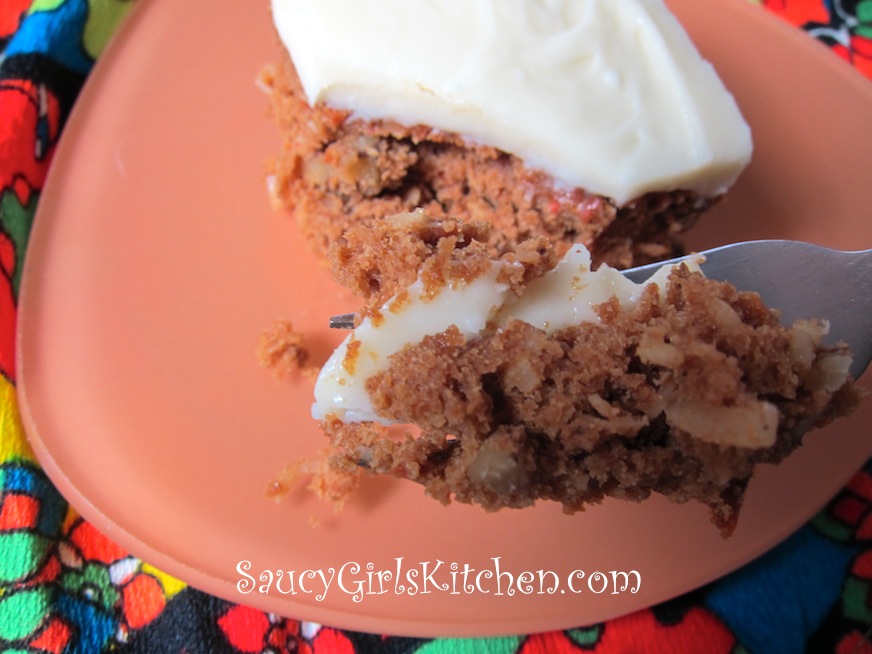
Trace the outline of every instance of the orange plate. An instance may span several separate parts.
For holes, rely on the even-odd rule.
[[[264,162],[278,146],[254,78],[263,64],[277,58],[266,2],[215,1],[205,10],[197,3],[150,0],[139,5],[95,70],[67,127],[31,238],[21,299],[19,388],[25,426],[40,461],[60,490],[85,517],[131,552],[202,590],[280,614],[358,630],[422,636],[521,633],[593,623],[665,600],[731,571],[779,542],[823,505],[871,453],[872,402],[853,418],[810,436],[805,446],[780,467],[763,469],[751,485],[738,530],[725,542],[696,503],[677,507],[657,497],[638,505],[611,500],[580,515],[566,516],[553,504],[489,515],[469,506],[444,507],[425,497],[417,485],[373,479],[338,515],[301,491],[276,504],[263,491],[285,462],[316,453],[324,440],[309,416],[311,385],[303,380],[278,381],[255,361],[257,336],[276,319],[289,318],[309,337],[318,361],[341,337],[325,328],[326,318],[355,306],[308,254],[287,217],[270,209],[264,182]],[[802,34],[740,0],[672,0],[673,8],[736,95],[757,137],[755,159],[730,198],[695,234],[695,247],[759,237],[792,237],[846,249],[872,246],[869,171],[872,161],[872,85]],[[463,587],[462,567],[495,571],[497,557],[501,572],[554,571],[564,583],[557,592],[507,593],[508,577],[480,578],[480,589]],[[612,593],[610,572],[635,570],[643,579],[638,593]],[[450,584],[444,591],[404,574],[440,565],[433,580]],[[295,571],[293,593],[286,574],[262,594],[262,571]],[[322,597],[319,578],[298,580],[304,570],[337,573]],[[595,571],[607,573],[605,592],[593,592],[585,583]],[[404,590],[376,572],[394,569],[401,559]],[[588,574],[571,592],[565,578],[576,569]],[[256,587],[237,569],[246,560]]]

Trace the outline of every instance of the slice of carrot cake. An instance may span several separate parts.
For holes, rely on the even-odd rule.
[[[335,472],[354,474],[361,469],[420,482],[435,499],[478,504],[490,510],[528,506],[539,500],[557,500],[570,513],[608,497],[640,501],[655,491],[678,503],[693,499],[710,506],[714,523],[727,534],[733,530],[746,485],[758,463],[778,463],[800,444],[803,430],[851,411],[860,395],[848,373],[851,355],[844,346],[824,347],[825,324],[811,319],[781,326],[777,313],[764,306],[758,296],[704,277],[693,257],[680,265],[663,267],[645,283],[636,284],[605,264],[592,272],[588,250],[577,244],[559,259],[547,238],[529,240],[495,260],[489,255],[487,223],[468,224],[452,219],[433,220],[419,212],[377,221],[349,230],[331,254],[342,280],[368,300],[356,326],[324,367],[316,383],[313,416],[321,420],[335,450],[329,462]],[[413,424],[419,432],[398,439],[387,432],[390,424]]]
[[[282,142],[271,176],[272,198],[294,215],[302,231],[320,255],[361,217],[384,216],[421,207],[431,214],[486,221],[493,226],[487,244],[494,258],[532,237],[545,236],[559,255],[578,242],[590,249],[593,260],[623,267],[678,254],[681,234],[727,191],[752,157],[751,133],[730,93],[661,0],[488,0],[480,2],[355,0],[271,0],[274,23],[282,44],[280,60],[263,75]]]

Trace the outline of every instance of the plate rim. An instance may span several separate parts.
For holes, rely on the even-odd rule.
[[[32,413],[25,380],[28,373],[23,352],[28,337],[24,330],[31,295],[39,274],[35,259],[26,255],[19,297],[19,317],[16,329],[16,356],[20,364],[16,388],[20,415],[27,437],[43,470],[57,488],[73,489],[64,492],[64,498],[82,515],[132,554],[181,579],[194,588],[201,588],[217,583],[227,586],[228,581],[204,572],[195,566],[155,549],[136,534],[134,518],[132,530],[109,517],[85,495],[80,494],[41,437],[40,430]],[[154,5],[147,0],[135,5],[106,48],[82,88],[62,134],[42,190],[28,247],[43,237],[39,226],[49,221],[40,219],[50,202],[45,201],[59,185],[55,180],[67,174],[64,164],[84,129],[77,127],[83,122],[89,106],[98,99],[97,89],[136,28],[141,16]],[[750,20],[761,21],[779,37],[807,49],[836,75],[855,86],[872,100],[872,84],[809,36],[771,15],[765,9],[740,0],[720,0],[722,5]],[[388,617],[362,614],[350,615],[346,610],[314,605],[301,606],[291,602],[286,609],[304,609],[308,616],[298,619],[363,631],[409,636],[448,636],[439,627],[442,622],[425,623],[418,619],[414,626]],[[491,619],[485,628],[475,622],[457,624],[453,635],[468,636],[519,634],[515,621],[503,623]],[[273,601],[255,602],[232,593],[221,596],[235,603],[252,605],[265,610],[275,610]],[[795,525],[776,536],[757,555],[764,553],[802,525]],[[569,628],[564,618],[555,618],[547,629]],[[686,588],[677,594],[694,589]],[[739,565],[746,565],[752,558]]]

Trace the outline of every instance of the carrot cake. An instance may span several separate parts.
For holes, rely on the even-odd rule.
[[[262,75],[282,142],[269,179],[274,203],[289,210],[316,253],[332,266],[335,278],[366,301],[353,330],[318,374],[313,411],[332,443],[320,480],[334,476],[344,494],[361,471],[413,480],[439,501],[474,503],[493,510],[553,499],[571,513],[610,496],[639,501],[657,492],[678,503],[695,499],[710,507],[713,521],[727,535],[733,530],[747,483],[757,463],[777,463],[798,446],[806,424],[820,425],[851,410],[860,395],[848,374],[851,352],[822,345],[826,324],[810,319],[785,327],[757,296],[704,277],[694,260],[664,268],[642,285],[627,280],[617,269],[682,254],[681,235],[729,191],[752,157],[752,135],[734,99],[662,0],[487,0],[474,1],[271,0],[274,23],[282,45],[279,61]]]
[[[682,233],[726,193],[751,158],[751,134],[732,96],[661,0],[487,0],[480,2],[387,2],[383,0],[271,0],[274,23],[282,44],[280,61],[262,74],[282,143],[270,176],[273,201],[291,212],[316,252],[322,257],[346,229],[365,217],[381,217],[421,207],[429,213],[491,223],[487,248],[495,258],[533,237],[546,237],[558,255],[581,242],[595,261],[623,267],[680,254]]]
[[[710,507],[713,522],[727,535],[733,530],[747,483],[757,463],[778,463],[799,445],[805,426],[823,424],[853,409],[860,395],[848,373],[852,355],[844,346],[824,347],[825,323],[807,319],[785,327],[756,295],[704,277],[694,259],[663,268],[639,285],[605,264],[592,272],[588,250],[577,244],[560,257],[546,237],[526,241],[495,260],[489,254],[489,224],[429,218],[419,211],[351,228],[330,253],[345,282],[367,300],[357,325],[322,369],[315,387],[314,417],[321,420],[334,448],[328,465],[341,477],[363,470],[418,481],[435,499],[478,504],[489,510],[528,506],[539,500],[554,500],[571,513],[608,497],[639,501],[656,492],[678,503],[694,499]],[[419,433],[395,437],[388,425],[415,425]]]

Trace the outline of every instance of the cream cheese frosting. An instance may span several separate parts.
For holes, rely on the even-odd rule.
[[[707,197],[724,193],[751,159],[752,135],[733,97],[661,0],[271,0],[275,26],[291,56],[309,103],[323,102],[367,119],[383,118],[455,132],[474,142],[491,145],[524,159],[526,166],[547,172],[568,187],[580,187],[623,204],[649,191],[690,190]]]
[[[367,379],[389,368],[390,356],[406,346],[418,343],[426,336],[441,333],[453,325],[467,338],[477,336],[488,324],[498,328],[514,320],[522,320],[549,333],[585,321],[599,321],[594,307],[615,296],[624,308],[632,307],[648,284],[664,285],[674,265],[665,265],[644,283],[635,283],[605,264],[592,271],[590,254],[584,246],[575,244],[552,270],[528,285],[520,298],[511,292],[508,286],[499,282],[499,265],[494,263],[490,270],[469,282],[457,281],[443,288],[434,296],[419,279],[402,294],[402,301],[392,298],[379,310],[377,320],[367,316],[346,338],[334,352],[321,371],[315,385],[312,416],[321,421],[331,414],[346,422],[374,421],[385,422],[375,411],[365,387]],[[693,270],[699,270],[698,261],[692,257],[683,262]]]

